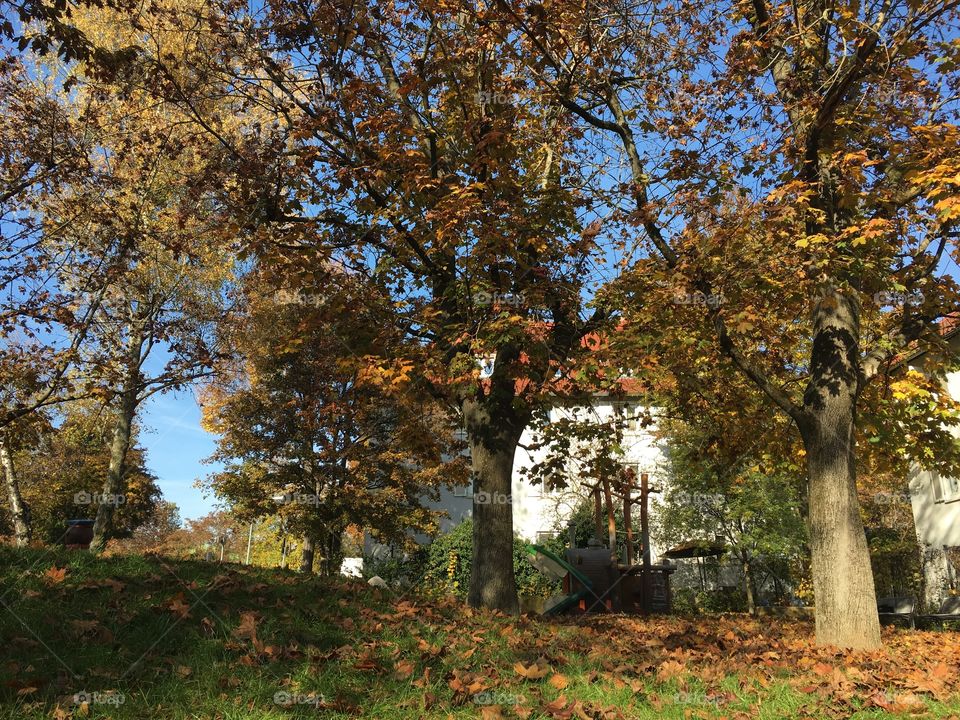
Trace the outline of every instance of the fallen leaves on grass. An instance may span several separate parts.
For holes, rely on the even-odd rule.
[[[541,679],[547,675],[550,671],[549,665],[542,659],[529,665],[525,665],[520,662],[514,663],[513,668],[517,674],[526,679],[531,680],[536,680]]]
[[[46,582],[51,585],[55,585],[63,583],[65,579],[67,571],[67,567],[59,568],[55,565],[49,568],[43,573],[43,577]]]
[[[218,667],[206,685],[233,697],[249,679],[306,670],[311,677],[343,677],[351,692],[310,709],[356,713],[365,702],[382,702],[387,692],[401,695],[405,713],[439,718],[458,713],[490,718],[546,717],[558,720],[631,718],[652,710],[671,716],[749,718],[776,693],[795,691],[801,704],[790,717],[845,718],[861,710],[918,715],[930,712],[933,700],[954,704],[960,691],[960,633],[884,629],[884,648],[871,652],[851,652],[814,646],[811,622],[729,615],[695,618],[600,615],[558,618],[514,617],[466,608],[453,599],[392,600],[375,596],[363,585],[325,584],[322,602],[310,604],[303,597],[316,598],[314,579],[301,579],[304,589],[282,577],[254,585],[239,570],[219,568],[189,585],[210,592],[202,606],[191,593],[170,596],[169,586],[144,588],[144,579],[90,579],[77,586],[67,567],[54,567],[40,573],[43,595],[62,603],[64,580],[72,587],[124,592],[123,597],[108,597],[110,625],[124,641],[123,607],[134,617],[145,607],[177,619],[190,618],[191,609],[214,603],[189,622],[167,622],[173,633],[219,644],[231,654],[228,671]],[[112,641],[112,635],[92,610],[64,619],[57,630],[76,642]],[[185,687],[203,687],[207,668],[187,654],[165,659],[162,674]],[[50,681],[24,664],[8,670],[23,679],[15,685],[5,684],[10,697],[21,692],[25,704],[52,693]],[[11,636],[9,646],[29,657],[37,654],[36,640]],[[219,627],[222,618],[232,619],[233,629]],[[68,706],[69,717],[79,717],[79,708]],[[84,593],[99,602],[101,595]]]
[[[415,668],[415,663],[408,661],[399,661],[395,666],[394,677],[399,680],[408,680],[412,675]]]
[[[241,612],[239,625],[233,632],[234,637],[241,639],[246,639],[250,640],[254,648],[258,653],[264,651],[264,645],[258,638],[257,633],[258,617],[256,613],[251,611]]]
[[[176,615],[180,619],[184,619],[190,616],[190,606],[186,601],[184,593],[180,592],[168,600],[164,605],[164,607]]]
[[[106,643],[112,642],[114,637],[112,632],[97,620],[75,620],[70,622],[70,626],[75,637],[86,640],[94,640]]]

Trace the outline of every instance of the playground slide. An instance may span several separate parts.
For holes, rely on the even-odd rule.
[[[565,596],[558,602],[549,607],[543,614],[548,615],[558,614],[575,605],[592,592],[592,583],[590,579],[583,575],[563,559],[559,557],[549,550],[539,545],[528,545],[526,549],[528,554],[528,560],[537,570],[548,577],[555,579],[561,579],[568,574],[583,586],[582,590]]]

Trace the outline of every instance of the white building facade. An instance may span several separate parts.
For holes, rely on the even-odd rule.
[[[937,608],[942,600],[958,589],[957,570],[949,559],[952,548],[960,548],[960,478],[943,477],[935,471],[922,471],[918,469],[914,470],[909,480],[909,490],[916,530],[922,558],[925,583],[925,601],[928,608]],[[960,398],[960,372],[952,372],[945,375],[944,388],[952,398]],[[930,371],[925,354],[912,359],[908,364],[911,368],[923,372]],[[948,337],[954,351],[960,349],[960,332],[954,330]]]
[[[514,460],[512,491],[509,501],[512,505],[514,533],[527,541],[535,542],[565,525],[579,504],[590,497],[582,482],[574,480],[568,488],[551,490],[528,481],[525,471],[549,457],[549,448],[533,449],[537,442],[536,429],[528,427],[523,433]],[[616,459],[623,465],[631,467],[639,479],[640,473],[648,473],[651,484],[661,483],[666,460],[665,447],[656,437],[656,411],[643,406],[635,399],[614,400],[606,396],[596,396],[590,406],[551,409],[549,415],[550,422],[565,418],[602,423],[609,421],[619,414],[623,419],[622,455]],[[471,487],[442,491],[439,501],[426,503],[431,507],[445,511],[447,515],[440,524],[443,533],[472,516],[474,501]],[[639,539],[639,509],[636,509],[635,534]],[[652,547],[652,561],[656,562],[658,548]],[[571,467],[569,475],[576,477],[576,468]],[[593,478],[584,478],[583,482],[590,483]]]

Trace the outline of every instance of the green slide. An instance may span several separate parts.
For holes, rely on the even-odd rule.
[[[593,585],[590,579],[583,575],[563,559],[559,557],[549,550],[539,545],[528,545],[526,549],[528,554],[528,561],[541,573],[553,579],[561,579],[568,574],[582,585],[584,589],[566,596],[559,602],[547,609],[543,614],[548,615],[558,614],[575,605],[582,599],[591,593]]]

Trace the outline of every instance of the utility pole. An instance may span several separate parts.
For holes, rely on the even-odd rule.
[[[255,521],[252,521],[249,526],[248,539],[246,554],[245,564],[250,566],[252,544],[254,527]]]

